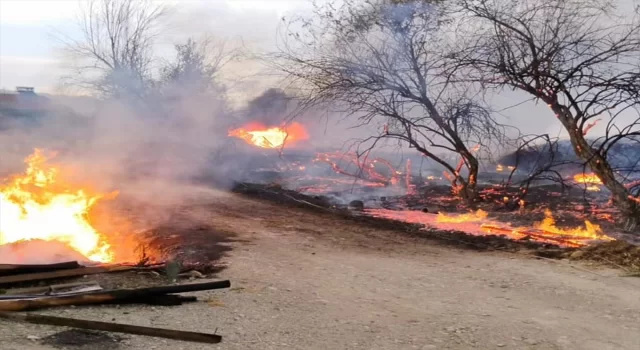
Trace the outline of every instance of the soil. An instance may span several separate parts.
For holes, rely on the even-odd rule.
[[[621,277],[621,271],[579,261],[542,259],[520,250],[514,253],[463,249],[381,225],[377,228],[372,225],[337,216],[255,200],[235,194],[212,192],[207,204],[191,207],[184,218],[211,228],[211,241],[222,242],[231,249],[223,252],[221,259],[227,266],[217,277],[231,280],[233,287],[227,290],[195,293],[201,301],[174,307],[128,306],[78,307],[41,311],[46,314],[222,334],[224,343],[215,345],[199,344],[127,335],[121,335],[108,345],[110,349],[410,349],[639,349],[640,338],[640,278]],[[53,341],[67,338],[68,334],[59,335],[65,329],[0,321],[0,343],[3,349],[81,349],[83,341]],[[108,338],[83,333],[79,338]],[[223,238],[215,237],[217,231],[225,234]]]

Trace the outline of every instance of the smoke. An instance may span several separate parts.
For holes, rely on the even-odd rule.
[[[227,158],[224,163],[216,162],[217,153],[231,149],[226,132],[234,120],[234,111],[227,106],[224,90],[201,90],[194,85],[169,83],[156,91],[150,91],[143,100],[134,103],[128,98],[97,99],[88,97],[76,98],[51,96],[53,107],[35,123],[2,131],[0,142],[2,149],[2,167],[4,176],[25,171],[23,159],[33,152],[34,148],[40,148],[59,153],[52,161],[61,165],[67,170],[64,174],[81,184],[89,184],[98,190],[106,192],[117,190],[125,198],[159,207],[174,207],[202,192],[202,186],[196,186],[194,180],[204,173],[216,176],[209,187],[213,187],[215,181],[229,185],[229,179],[225,178],[228,171],[245,165],[242,159]],[[18,116],[5,116],[10,119]]]
[[[533,171],[539,167],[547,165],[554,165],[555,168],[566,168],[574,172],[582,171],[585,167],[585,163],[577,157],[569,140],[561,140],[551,144],[535,144],[521,150],[509,153],[499,159],[498,163],[507,166],[517,166],[521,170],[527,172]],[[640,140],[636,137],[630,137],[629,139],[621,140],[610,147],[607,153],[607,158],[614,170],[618,175],[635,179],[640,168]],[[599,147],[602,143],[597,140],[589,139],[588,142],[595,148]]]
[[[257,97],[248,102],[247,106],[243,115],[243,120],[248,121],[259,122],[269,126],[279,125],[284,121],[291,107],[292,97],[287,95],[283,90],[275,88],[270,88]]]

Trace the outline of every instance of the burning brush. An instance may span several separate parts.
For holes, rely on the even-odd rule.
[[[115,197],[118,193],[94,193],[87,188],[78,187],[64,180],[60,167],[50,164],[43,151],[37,149],[25,161],[27,168],[23,174],[13,176],[0,186],[0,207],[2,211],[0,225],[0,246],[33,240],[50,241],[64,244],[89,260],[96,262],[112,262],[114,258],[113,250],[106,238],[92,226],[87,217],[89,211],[98,201]]]
[[[545,219],[531,227],[512,227],[511,225],[490,220],[487,212],[480,210],[471,213],[454,215],[441,213],[436,215],[417,211],[398,211],[383,209],[366,209],[366,213],[371,216],[417,224],[421,224],[426,226],[443,230],[454,230],[463,231],[472,235],[503,235],[514,240],[528,239],[543,243],[549,243],[567,247],[578,247],[586,245],[592,241],[611,241],[615,239],[604,234],[599,226],[585,220],[585,227],[567,228],[558,228],[550,210],[545,212]]]

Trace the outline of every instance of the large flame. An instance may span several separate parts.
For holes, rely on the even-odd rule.
[[[303,125],[295,122],[282,127],[267,127],[259,123],[251,123],[242,127],[229,131],[228,135],[240,138],[249,144],[264,148],[279,148],[286,144],[292,144],[302,140],[308,139],[308,133]]]
[[[575,182],[577,183],[586,184],[602,184],[602,183],[601,179],[595,174],[591,173],[588,174],[582,173],[581,174],[577,174],[573,177]]]
[[[90,194],[88,190],[80,188],[75,188],[61,179],[61,168],[48,164],[48,160],[41,150],[36,149],[34,153],[25,159],[27,169],[24,174],[17,175],[7,180],[5,184],[0,185],[0,245],[32,240],[56,241],[67,245],[83,255],[90,260],[98,262],[109,262],[113,260],[113,255],[110,251],[110,247],[104,239],[88,221],[87,216],[88,212],[105,194]]]
[[[585,174],[584,172],[580,174],[576,174],[573,178],[576,183],[587,185],[586,190],[596,192],[600,191],[600,187],[598,186],[603,184],[602,180],[594,173]]]

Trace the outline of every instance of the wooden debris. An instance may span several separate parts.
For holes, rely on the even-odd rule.
[[[118,272],[134,270],[137,268],[133,266],[109,265],[111,266],[105,266],[85,267],[55,271],[5,276],[0,277],[0,286],[2,286],[25,282],[31,282],[56,279],[62,278],[73,277],[95,274],[113,272]]]
[[[71,262],[66,262],[50,264],[32,265],[1,264],[0,265],[0,276],[34,273],[43,272],[47,272],[60,270],[80,268],[82,266],[76,261],[69,261]]]
[[[221,342],[222,337],[218,335],[213,334],[147,327],[124,324],[103,322],[68,318],[35,314],[21,314],[0,312],[0,318],[34,324],[50,325],[102,331],[131,334],[195,342],[208,343],[212,344]]]
[[[34,287],[24,288],[10,289],[5,291],[5,295],[44,295],[59,294],[69,289],[73,289],[79,287],[99,286],[98,282],[94,281],[90,281],[86,282],[81,282],[62,284],[57,284],[48,286]]]
[[[231,283],[227,280],[202,283],[165,286],[153,287],[134,289],[122,289],[102,291],[68,295],[37,297],[33,298],[4,300],[0,300],[0,311],[25,311],[34,310],[51,307],[75,305],[84,305],[114,303],[126,303],[145,302],[150,298],[169,294],[229,288]]]
[[[169,294],[165,295],[161,295],[136,299],[130,299],[128,302],[136,304],[143,304],[161,306],[176,306],[184,304],[182,303],[195,302],[198,300],[196,296],[184,296]],[[123,302],[117,300],[112,303],[123,304]]]

